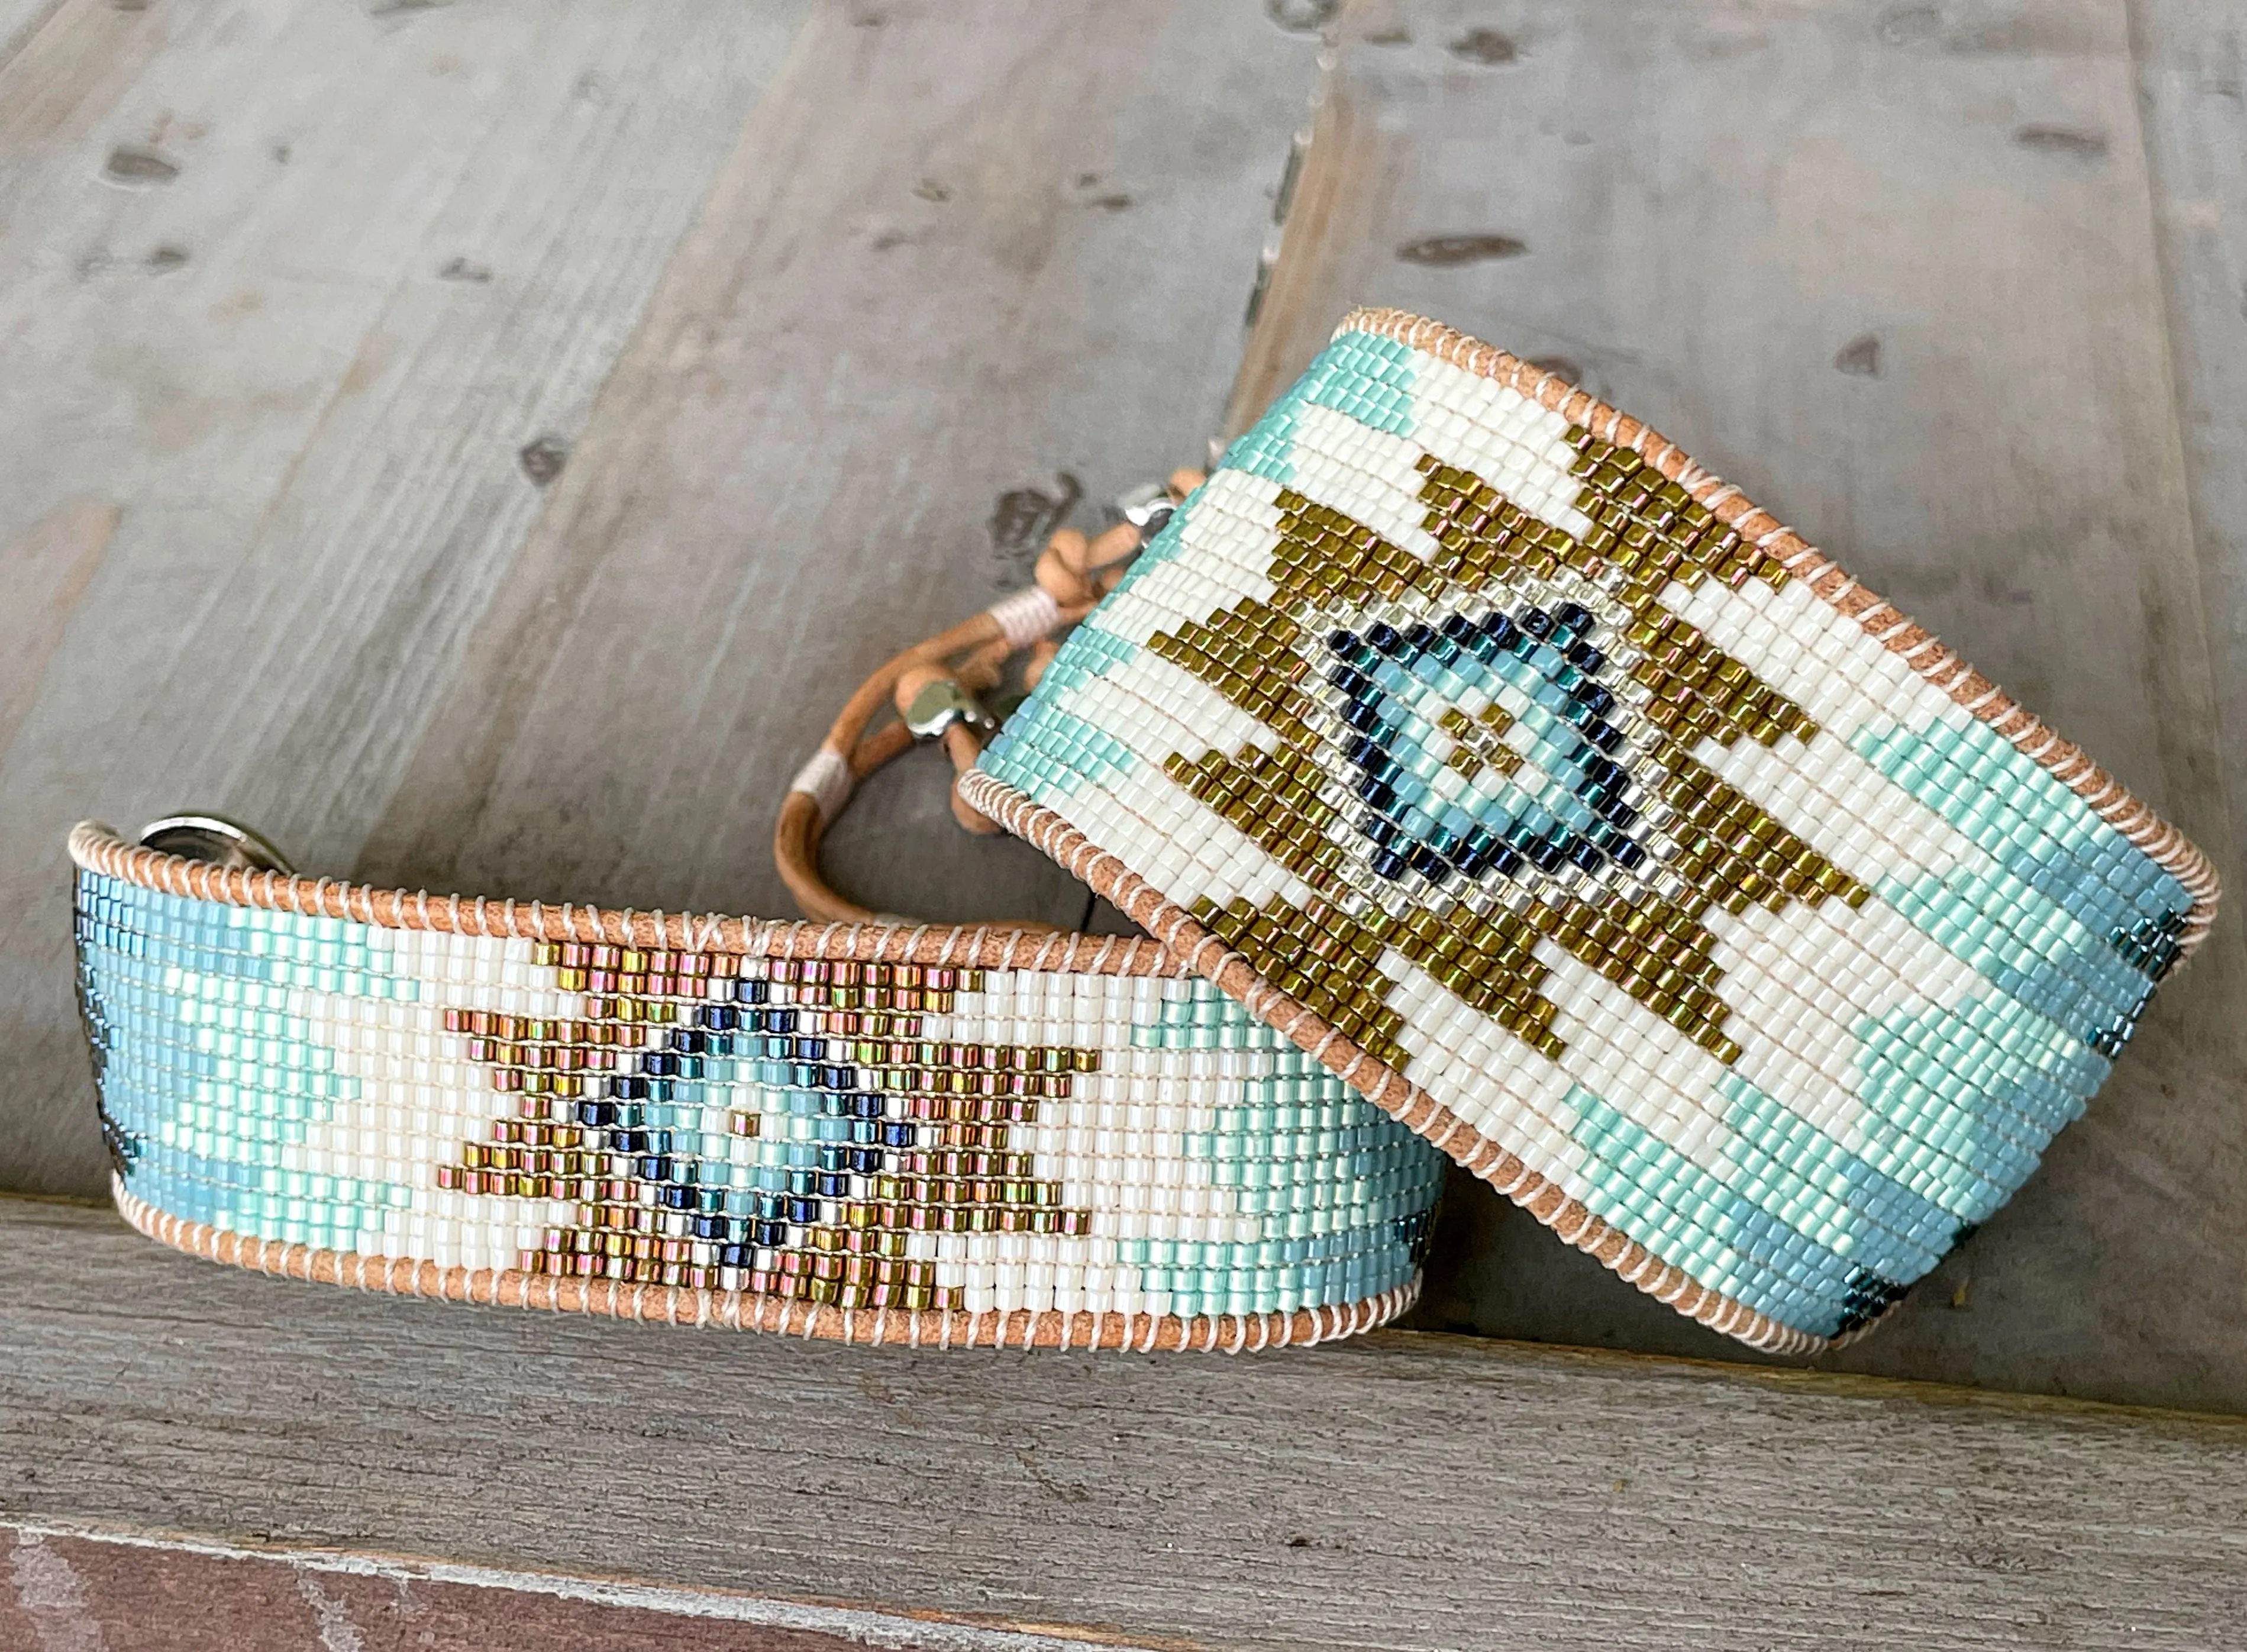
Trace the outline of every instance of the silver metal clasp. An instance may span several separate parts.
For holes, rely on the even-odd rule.
[[[182,813],[164,817],[144,827],[137,838],[140,846],[156,851],[214,864],[227,868],[294,875],[294,869],[285,856],[259,832],[215,814]]]
[[[953,679],[946,678],[930,681],[915,694],[904,713],[904,724],[919,741],[937,740],[954,725],[964,725],[987,737],[997,731],[998,722],[976,698]]]
[[[1143,544],[1155,537],[1166,524],[1176,508],[1164,481],[1153,481],[1136,487],[1117,496],[1114,507],[1119,515],[1138,529]]]

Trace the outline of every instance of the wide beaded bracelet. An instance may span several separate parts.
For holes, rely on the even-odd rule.
[[[966,803],[1048,850],[1233,999],[1571,1241],[1682,1312],[1761,1348],[1809,1353],[1861,1330],[2015,1191],[2103,1081],[2161,980],[2203,936],[2218,893],[2207,858],[2096,767],[1882,599],[1648,428],[1535,367],[1417,316],[1357,311],[1066,642],[959,790]]]
[[[74,830],[79,987],[120,1210],[143,1232],[196,1255],[304,1280],[459,1300],[876,1342],[1239,1350],[1321,1340],[1377,1326],[1410,1305],[1444,1164],[1440,1154],[1152,942],[980,926],[795,924],[436,897],[294,876],[240,829],[205,820],[172,823],[146,847],[92,823]]]

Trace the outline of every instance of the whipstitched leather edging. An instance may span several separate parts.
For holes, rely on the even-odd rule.
[[[1551,372],[1436,322],[1391,307],[1354,310],[1338,326],[1335,338],[1356,331],[1385,337],[1508,387],[1587,430],[1602,441],[1634,452],[1744,539],[1779,559],[1785,570],[1979,720],[2073,789],[2099,816],[2178,880],[2194,902],[2177,939],[2182,956],[2189,957],[2212,925],[2221,893],[2221,878],[2206,854],[2089,758],[1971,666],[1964,658],[1719,477],[1692,461],[1670,439]]]
[[[589,1314],[683,1328],[713,1328],[860,1344],[942,1348],[1031,1348],[1125,1352],[1204,1351],[1233,1354],[1319,1342],[1377,1328],[1410,1308],[1423,1287],[1419,1273],[1404,1287],[1347,1305],[1267,1314],[1198,1316],[1014,1311],[848,1309],[788,1298],[690,1287],[536,1274],[523,1271],[443,1267],[433,1261],[348,1253],[261,1239],[183,1219],[139,1198],[113,1177],[113,1198],[126,1220],[144,1236],[202,1259],[302,1281],[470,1304]]]
[[[830,924],[632,910],[391,890],[337,879],[233,869],[133,845],[106,824],[86,821],[72,829],[68,848],[76,865],[161,892],[239,906],[341,918],[389,929],[796,959],[914,964],[940,967],[1055,971],[1109,975],[1178,977],[1190,972],[1157,944],[1143,938],[1027,931],[1001,925]]]
[[[1377,1105],[1549,1227],[1643,1292],[1705,1326],[1766,1352],[1806,1355],[1845,1345],[1872,1330],[1878,1319],[1834,1339],[1803,1332],[1699,1284],[1690,1274],[1607,1224],[1561,1190],[1262,976],[1249,963],[1120,860],[1052,811],[980,769],[960,778],[960,789],[972,805],[1037,846],[1124,912],[1165,947]]]

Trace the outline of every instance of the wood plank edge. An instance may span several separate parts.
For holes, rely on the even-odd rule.
[[[1644,1378],[1656,1375],[1679,1380],[1735,1384],[1806,1397],[1983,1410],[2018,1416],[2037,1416],[2093,1424],[2103,1423],[2155,1426],[2190,1434],[2210,1429],[2247,1444],[2247,1416],[1835,1371],[1808,1365],[1748,1364],[1699,1356],[1639,1354],[1627,1350],[1392,1328],[1333,1346],[1404,1349],[1424,1344],[1431,1352],[1516,1364],[1533,1363],[1614,1378]]]
[[[2247,1444],[2247,1416],[2188,1410],[1827,1370],[1807,1366],[1735,1363],[1720,1359],[1648,1354],[1436,1331],[1390,1328],[1328,1344],[1322,1354],[1405,1352],[1427,1360],[1456,1359],[1483,1362],[1495,1376],[1506,1367],[1537,1367],[1617,1380],[1659,1379],[1740,1386],[1791,1396],[1973,1410],[2094,1426],[2124,1424],[2189,1435],[2216,1432],[2225,1444]],[[11,1219],[37,1221],[51,1228],[65,1228],[87,1243],[128,1238],[145,1244],[109,1204],[63,1196],[0,1193],[0,1228]],[[1238,1357],[1287,1359],[1287,1351]],[[0,1504],[0,1521],[10,1518],[7,1507]]]
[[[837,1644],[925,1649],[929,1652],[1071,1652],[1086,1646],[1127,1648],[1136,1652],[1191,1652],[1203,1643],[1171,1637],[1130,1636],[1109,1627],[1028,1622],[893,1608],[873,1608],[840,1601],[784,1597],[693,1587],[627,1575],[611,1576],[487,1566],[434,1557],[334,1547],[304,1547],[173,1530],[47,1519],[14,1519],[0,1512],[0,1528],[17,1539],[61,1539],[140,1551],[213,1567],[242,1563],[280,1564],[298,1573],[345,1575],[386,1581],[402,1589],[418,1583],[493,1592],[495,1610],[505,1610],[504,1596],[538,1595],[583,1606],[832,1638]]]

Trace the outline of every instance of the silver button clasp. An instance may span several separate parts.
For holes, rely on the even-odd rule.
[[[285,856],[259,832],[215,814],[182,813],[161,818],[142,828],[137,841],[140,846],[159,852],[214,864],[226,868],[293,874],[294,869]]]

